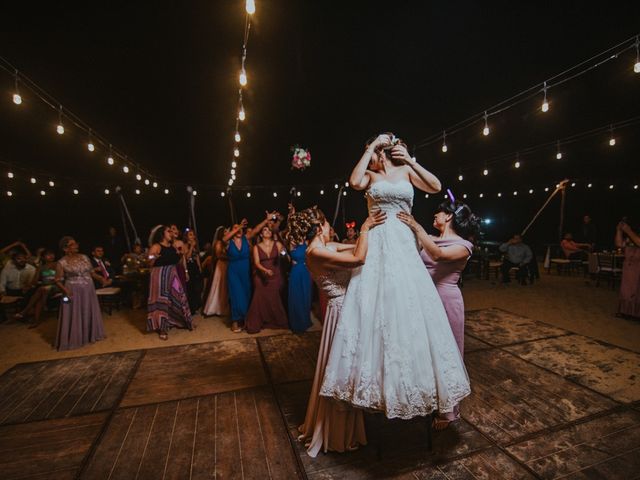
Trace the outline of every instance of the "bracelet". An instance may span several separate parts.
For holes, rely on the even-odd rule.
[[[362,229],[359,233],[360,235],[367,234],[369,231],[370,230],[362,231]]]

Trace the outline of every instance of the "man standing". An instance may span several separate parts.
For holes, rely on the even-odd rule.
[[[520,284],[525,285],[528,272],[528,264],[532,261],[533,255],[530,247],[523,243],[521,235],[515,234],[510,240],[499,246],[499,251],[505,254],[501,269],[503,279],[501,283],[510,283],[509,273],[510,269],[515,267],[519,269],[516,274],[516,278]]]

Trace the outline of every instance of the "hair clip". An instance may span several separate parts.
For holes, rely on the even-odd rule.
[[[345,222],[345,226],[348,230],[350,228],[354,228],[354,230],[356,226],[356,222],[354,221],[346,223]]]

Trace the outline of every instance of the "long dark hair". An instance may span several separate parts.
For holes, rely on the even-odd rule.
[[[481,219],[472,212],[469,206],[462,202],[458,201],[453,202],[445,201],[438,206],[436,212],[442,212],[452,215],[452,227],[457,234],[463,238],[467,239],[478,234],[480,229]]]

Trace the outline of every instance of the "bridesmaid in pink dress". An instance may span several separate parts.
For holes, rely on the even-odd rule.
[[[327,299],[327,304],[315,373],[304,423],[298,429],[300,433],[299,440],[304,441],[309,456],[315,457],[321,450],[325,452],[331,451],[342,452],[354,450],[367,443],[365,431],[363,411],[331,398],[319,396],[319,391],[323,381],[327,362],[337,324],[340,320],[342,303],[350,278],[352,269],[362,265],[365,259],[368,245],[367,236],[369,229],[384,222],[385,214],[380,212],[366,220],[361,229],[361,235],[355,248],[337,252],[336,244],[330,244],[329,225],[321,211],[316,208],[310,208],[291,216],[289,220],[289,238],[298,243],[309,241],[306,254],[307,264],[313,278]]]
[[[224,316],[228,316],[230,312],[229,299],[227,284],[227,269],[228,263],[226,255],[227,248],[225,244],[222,240],[223,235],[229,231],[223,227],[218,227],[214,236],[214,256],[216,260],[214,271],[208,296],[203,311],[204,315],[209,316],[213,315]]]
[[[443,202],[435,212],[433,225],[440,233],[439,237],[431,237],[424,229],[411,215],[401,212],[397,214],[398,218],[412,229],[422,247],[421,257],[430,273],[443,304],[453,333],[461,355],[464,355],[464,302],[458,283],[461,274],[466,266],[467,262],[473,251],[473,244],[464,238],[476,234],[479,228],[479,219],[473,214],[468,206],[460,202]],[[447,428],[450,422],[460,418],[459,407],[456,407],[453,412],[440,415],[434,419],[434,429],[441,430]]]

